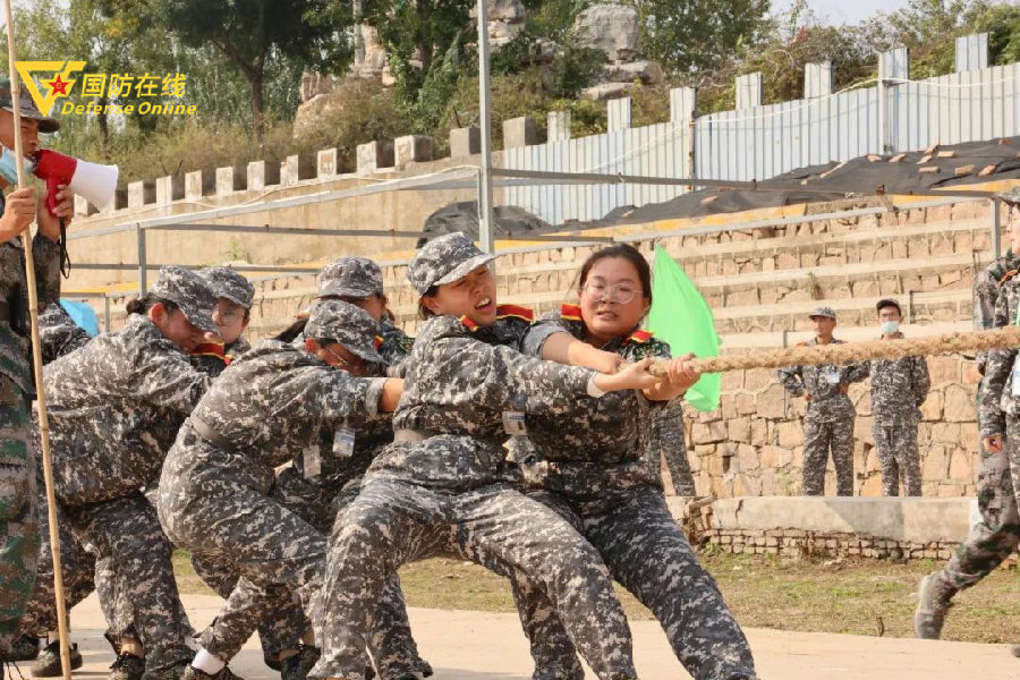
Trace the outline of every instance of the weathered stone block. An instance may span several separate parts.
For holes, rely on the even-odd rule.
[[[450,152],[451,158],[462,158],[481,153],[481,145],[480,128],[473,126],[472,127],[451,129],[449,134]]]
[[[503,149],[509,149],[538,144],[539,142],[538,130],[534,120],[526,116],[510,119],[503,121]]]
[[[425,135],[407,135],[394,139],[395,164],[399,169],[411,162],[424,162],[433,160],[433,138]]]
[[[393,166],[395,157],[394,146],[392,142],[375,141],[357,145],[357,174],[370,174],[378,169]]]

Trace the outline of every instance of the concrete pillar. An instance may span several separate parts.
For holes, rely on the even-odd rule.
[[[804,98],[814,98],[826,96],[832,94],[833,78],[833,69],[831,60],[826,62],[810,63],[805,64],[805,73]]]
[[[571,137],[571,124],[572,120],[570,111],[549,111],[547,121],[547,141],[552,142],[569,140]]]
[[[534,120],[526,116],[515,118],[503,121],[503,145],[504,149],[509,149],[538,144],[538,131],[536,126]]]
[[[75,194],[74,199],[74,216],[87,216],[96,212],[95,208],[81,195]]]
[[[449,135],[451,158],[462,158],[477,154],[481,152],[480,129],[473,125],[472,127],[451,129]]]
[[[225,167],[216,169],[215,191],[218,196],[230,195],[236,191],[241,191],[247,189],[247,175],[246,170],[239,167]]]
[[[246,184],[249,190],[258,190],[270,185],[276,185],[280,183],[280,164],[276,163],[270,163],[261,160],[248,162],[246,170],[247,180]]]
[[[281,184],[286,185],[292,185],[302,180],[313,179],[316,171],[314,158],[309,154],[293,154],[286,157],[286,160],[282,162],[280,166],[281,176]]]
[[[160,205],[166,205],[175,200],[183,199],[185,194],[184,186],[185,182],[183,176],[179,174],[168,176],[158,177],[155,182],[156,203]]]
[[[696,106],[696,90],[691,87],[671,88],[669,92],[670,100],[670,120],[675,125],[688,124],[694,113]]]
[[[988,32],[958,37],[955,42],[955,72],[959,73],[988,68]]]
[[[394,166],[394,147],[393,142],[373,141],[357,145],[357,174],[370,174],[378,169]]]
[[[628,96],[607,101],[607,130],[611,132],[626,129],[631,127],[632,117],[632,99]]]
[[[338,149],[335,147],[326,149],[318,151],[316,157],[316,168],[318,177],[329,177],[338,174],[339,168]]]
[[[431,161],[433,157],[433,137],[422,135],[407,135],[396,138],[394,142],[395,155],[394,159],[396,167],[403,167],[409,162]]]
[[[128,208],[141,208],[144,204],[144,183],[140,181],[128,183]]]
[[[760,71],[736,77],[736,110],[746,109],[762,105],[762,75]]]
[[[902,47],[879,54],[879,77],[885,79],[909,79],[909,52],[907,47]]]
[[[198,170],[189,172],[185,174],[185,198],[190,200],[195,199],[200,199],[202,196],[203,182],[202,171]]]

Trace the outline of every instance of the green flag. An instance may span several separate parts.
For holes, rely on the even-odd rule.
[[[661,246],[656,246],[653,268],[653,303],[648,315],[648,328],[659,338],[669,343],[673,356],[691,353],[698,357],[713,357],[719,355],[719,339],[715,331],[712,312],[697,288],[682,269]],[[713,411],[719,408],[721,388],[721,374],[703,374],[698,382],[689,389],[684,397],[685,401],[701,411]]]

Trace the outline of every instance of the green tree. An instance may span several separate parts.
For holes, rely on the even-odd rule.
[[[339,72],[348,66],[353,55],[349,29],[353,15],[349,12],[327,12],[326,0],[236,0],[232,2],[208,2],[204,0],[152,0],[148,13],[151,20],[161,22],[187,45],[197,49],[210,44],[239,70],[249,85],[252,122],[256,139],[261,140],[265,126],[265,93],[267,73],[278,60],[289,60],[292,64],[289,71],[306,68]]]
[[[659,62],[667,72],[678,74],[696,73],[712,69],[729,60],[734,52],[742,48],[756,45],[771,26],[769,16],[770,0],[730,0],[724,3],[713,0],[630,0],[639,12],[643,55]]]

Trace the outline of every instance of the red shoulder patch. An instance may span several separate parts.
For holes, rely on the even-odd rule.
[[[225,347],[223,343],[211,342],[197,344],[190,354],[201,356],[216,356],[221,358],[225,358]]]
[[[653,333],[649,331],[643,330],[636,330],[626,339],[631,342],[645,343],[649,341],[653,337]]]
[[[566,320],[575,321],[582,321],[582,312],[580,306],[578,305],[567,303],[563,303],[561,306],[561,318]]]
[[[526,307],[507,304],[509,305],[501,305],[497,307],[497,318],[513,317],[517,317],[529,322],[534,321],[534,313],[531,309]]]

